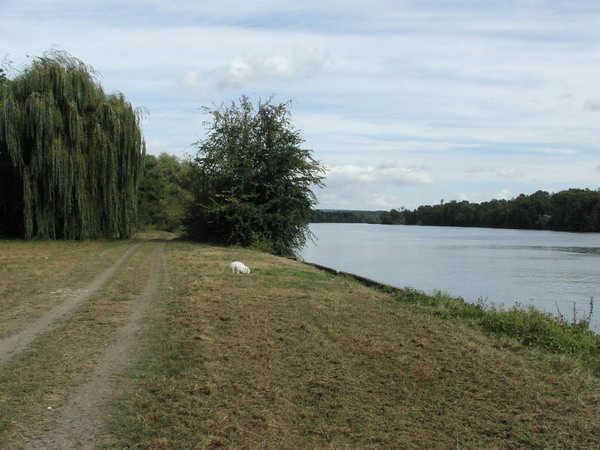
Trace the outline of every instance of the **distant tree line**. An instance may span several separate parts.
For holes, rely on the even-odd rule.
[[[421,206],[413,210],[392,210],[381,214],[379,223],[388,224],[501,228],[526,229],[581,232],[600,232],[600,190],[578,189],[571,189],[552,194],[540,190],[529,196],[523,194],[511,200],[493,200],[477,204],[466,201],[452,201],[435,205]]]
[[[380,223],[380,216],[386,212],[380,211],[367,211],[345,210],[318,210],[316,209],[311,211],[310,220],[311,223],[368,223],[375,224]]]

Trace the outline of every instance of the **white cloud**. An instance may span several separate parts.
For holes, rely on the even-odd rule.
[[[330,62],[331,57],[326,51],[314,50],[307,50],[296,46],[290,55],[286,56],[278,55],[250,54],[237,55],[225,65],[204,73],[193,71],[187,71],[178,83],[181,87],[188,90],[209,89],[215,89],[220,90],[245,88],[272,80],[278,80],[289,81],[293,79],[307,79],[315,76],[325,69]]]
[[[191,91],[194,90],[202,89],[206,88],[206,84],[202,80],[199,73],[194,71],[187,71],[183,75],[178,82],[178,84],[182,89]]]
[[[496,175],[501,178],[514,179],[523,177],[523,173],[520,170],[512,168],[514,169],[501,169],[497,171],[496,170]]]
[[[325,188],[316,192],[321,208],[385,209],[398,208],[407,204],[405,197],[408,189],[430,187],[434,182],[432,175],[423,167],[400,167],[397,161],[391,160],[382,162],[379,166],[363,165],[346,165],[329,167],[325,181]]]
[[[215,70],[208,74],[209,84],[218,89],[235,88],[243,88],[271,78],[287,80],[291,79],[294,74],[290,59],[282,56],[246,55],[241,55],[236,57],[226,66]]]
[[[562,149],[547,148],[543,149],[539,149],[535,151],[546,154],[551,155],[565,155],[567,156],[572,155],[576,155],[581,153],[581,151],[573,149]]]
[[[483,174],[485,174],[493,171],[493,168],[489,167],[485,167],[478,165],[474,166],[470,166],[465,169],[464,168],[464,173],[468,175],[469,176],[473,176]]]
[[[583,109],[586,111],[600,111],[600,98],[594,98],[592,99],[587,99],[584,104]]]
[[[352,165],[336,166],[328,168],[328,172],[325,184],[335,186],[344,185],[361,186],[362,189],[365,185],[372,187],[418,185],[429,185],[433,184],[433,178],[430,173],[423,169],[414,167],[398,167],[396,162],[390,162],[388,161],[378,167],[368,166],[356,166]]]
[[[503,189],[493,197],[497,200],[507,200],[509,199],[511,194],[510,190],[506,189]]]

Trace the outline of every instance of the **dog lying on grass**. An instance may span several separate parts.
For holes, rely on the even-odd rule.
[[[248,267],[243,263],[238,261],[233,261],[229,266],[230,271],[233,273],[241,273],[246,274],[250,273],[250,268]]]

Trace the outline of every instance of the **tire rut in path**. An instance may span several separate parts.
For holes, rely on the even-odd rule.
[[[121,391],[119,384],[118,376],[135,361],[134,355],[137,343],[153,300],[159,292],[166,272],[164,253],[165,242],[157,243],[153,258],[153,263],[144,289],[129,313],[126,323],[116,331],[108,345],[95,364],[95,368],[82,383],[73,389],[62,406],[54,411],[55,417],[46,424],[44,429],[24,439],[23,448],[28,449],[92,448],[102,440],[102,433],[109,415],[111,403]]]
[[[129,248],[114,264],[99,275],[87,286],[78,294],[68,298],[63,302],[54,308],[46,312],[39,318],[32,322],[22,330],[14,334],[8,336],[0,340],[0,369],[11,358],[23,352],[36,339],[43,334],[49,332],[57,326],[60,320],[70,316],[75,310],[91,297],[97,293],[115,274],[127,260],[143,243],[137,243]]]

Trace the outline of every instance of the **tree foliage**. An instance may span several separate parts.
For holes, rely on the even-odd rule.
[[[128,238],[135,229],[138,186],[145,146],[139,123],[140,117],[121,93],[105,94],[92,69],[64,52],[53,51],[34,59],[31,65],[14,78],[4,82],[0,91],[0,233],[33,238]]]
[[[311,212],[310,221],[312,223],[362,223],[379,224],[381,217],[387,212],[377,211],[345,210],[320,210],[316,209]]]
[[[381,217],[381,223],[416,225],[451,226],[529,229],[582,232],[600,232],[600,190],[578,189],[570,189],[552,194],[545,191],[538,191],[529,196],[522,194],[511,200],[493,200],[478,204],[453,201],[436,205],[425,205],[411,211],[407,210],[386,212]]]
[[[194,167],[195,172],[194,201],[185,224],[188,236],[199,239],[246,246],[257,245],[281,255],[290,255],[304,244],[309,236],[308,223],[311,210],[316,200],[311,188],[322,185],[324,170],[312,156],[311,151],[300,148],[303,141],[300,132],[292,126],[289,110],[289,102],[276,104],[270,99],[265,102],[260,101],[256,107],[244,96],[237,103],[233,102],[229,107],[205,108],[212,120],[206,123],[208,130],[206,139],[195,143],[198,149]]]
[[[181,226],[187,207],[191,200],[191,190],[190,165],[188,161],[183,161],[173,155],[163,153],[157,157],[152,155],[145,155],[144,172],[139,190],[138,221],[140,225],[168,231],[175,231]]]

